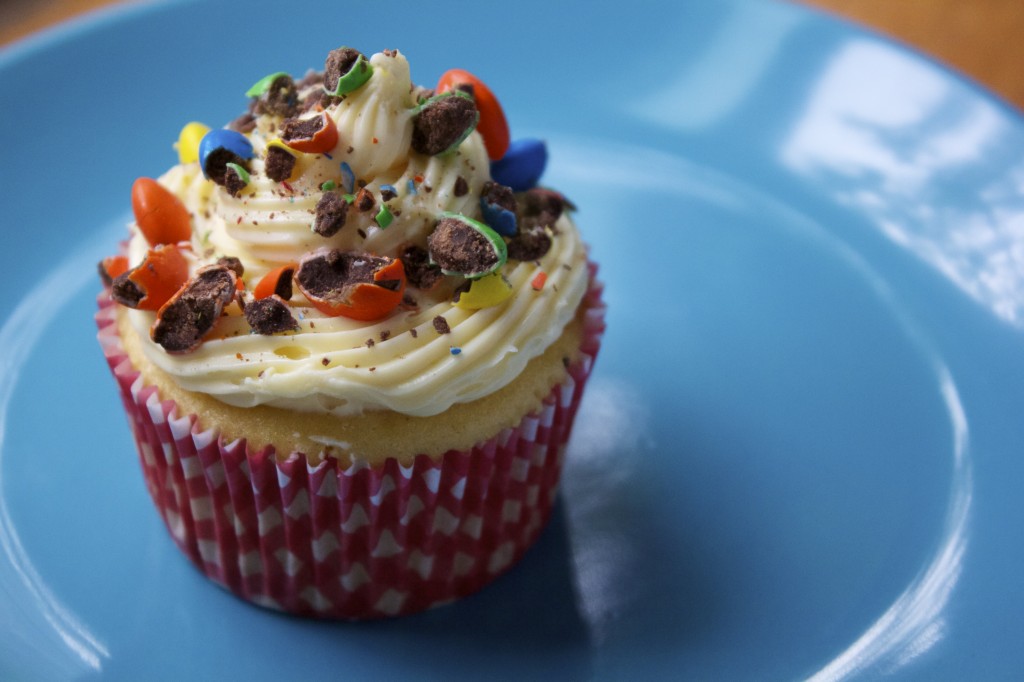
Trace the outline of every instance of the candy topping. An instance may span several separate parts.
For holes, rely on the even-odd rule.
[[[394,216],[387,204],[381,203],[380,208],[375,217],[375,221],[381,229],[385,229],[392,223]]]
[[[209,131],[209,127],[197,122],[190,122],[183,127],[179,134],[178,140],[175,146],[177,150],[180,164],[184,164],[193,163],[199,159],[199,144],[201,140]]]
[[[338,134],[337,127],[333,119],[324,111],[319,116],[304,119],[296,118],[286,119],[281,126],[281,138],[289,148],[305,153],[320,153],[327,152],[335,147],[338,142]]]
[[[315,219],[311,230],[324,237],[332,237],[345,225],[349,203],[339,191],[328,191],[323,194],[316,207]]]
[[[339,315],[365,321],[380,319],[395,309],[401,301],[405,286],[405,275],[401,260],[358,253],[321,248],[305,256],[300,262],[294,281],[313,306],[326,315],[333,316]]]
[[[226,164],[224,185],[226,190],[233,196],[237,197],[241,192],[250,182],[250,175],[246,168],[236,163],[230,162]]]
[[[431,261],[439,265],[443,273],[460,275],[470,278],[480,277],[495,271],[507,261],[506,244],[499,234],[486,225],[462,215],[453,213],[443,213],[428,239],[428,248]]]
[[[298,107],[298,90],[291,76],[284,72],[277,72],[264,77],[258,81],[245,93],[247,97],[256,97],[254,109],[255,114],[266,114],[280,116],[289,116],[294,115]]]
[[[480,201],[484,222],[501,235],[510,237],[516,234],[517,229],[516,208],[516,200],[512,191],[509,187],[489,181],[484,186]]]
[[[298,331],[301,327],[292,314],[288,306],[282,298],[275,294],[268,297],[248,302],[244,305],[244,315],[251,328],[258,334],[269,335],[290,331]]]
[[[260,279],[253,291],[253,295],[256,300],[260,300],[275,295],[286,301],[291,299],[293,293],[292,280],[296,265],[292,264],[286,264],[270,271]]]
[[[129,308],[156,311],[173,296],[188,279],[188,263],[175,244],[156,245],[150,249],[140,264],[114,278],[111,287],[111,299]]]
[[[453,91],[430,98],[422,104],[414,118],[414,124],[412,138],[412,147],[416,152],[433,156],[453,151],[475,128],[479,118],[479,113],[473,99],[461,91]]]
[[[267,143],[266,154],[264,162],[264,171],[268,178],[276,182],[292,181],[298,178],[300,174],[295,154],[280,139],[274,139]]]
[[[151,339],[170,353],[184,353],[195,349],[221,316],[223,310],[235,297],[237,277],[231,269],[222,265],[211,265],[201,269],[158,311],[156,321],[151,330]]]
[[[140,177],[133,184],[131,192],[133,214],[140,230],[150,245],[167,244],[190,240],[191,235],[191,219],[185,206],[175,195],[151,178]]]
[[[330,52],[326,60],[323,79],[323,85],[324,91],[333,96],[339,96],[356,90],[368,81],[372,75],[373,67],[363,54],[353,48],[347,47],[341,47]]]
[[[468,289],[458,292],[454,301],[454,305],[460,308],[474,310],[497,305],[508,299],[513,294],[513,288],[511,284],[501,273],[496,272],[468,282]]]
[[[491,176],[495,181],[508,186],[515,192],[525,191],[535,186],[543,173],[547,162],[547,152],[545,143],[541,140],[535,139],[519,139],[511,142],[504,157],[490,164]]]
[[[478,129],[481,134],[490,159],[497,160],[504,156],[509,146],[510,135],[507,120],[500,104],[491,90],[478,78],[469,72],[459,69],[451,69],[443,74],[439,80],[436,89],[437,94],[444,93],[452,90],[468,88],[480,113]]]
[[[199,146],[199,160],[205,177],[223,186],[226,182],[227,163],[234,163],[244,167],[247,160],[252,158],[253,154],[252,145],[244,135],[235,131],[224,129],[210,130],[201,140]]]

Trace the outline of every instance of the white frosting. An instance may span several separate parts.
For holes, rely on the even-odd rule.
[[[438,414],[455,403],[476,400],[506,385],[561,335],[583,296],[587,284],[586,250],[569,218],[564,214],[555,226],[551,250],[537,262],[509,261],[502,270],[515,294],[501,305],[474,311],[459,309],[450,302],[459,278],[451,278],[430,292],[407,288],[419,307],[412,311],[400,308],[382,320],[369,323],[342,317],[326,317],[308,305],[297,288],[290,302],[301,331],[270,336],[253,334],[237,307],[232,305],[196,351],[172,356],[148,339],[155,314],[144,311],[128,311],[148,358],[185,388],[240,406],[271,405],[289,409],[348,415],[371,409],[387,409],[418,416]],[[428,157],[410,150],[415,104],[406,59],[399,53],[373,55],[374,74],[364,86],[327,110],[338,126],[339,142],[329,155],[300,154],[301,176],[284,186],[265,177],[262,159],[276,120],[264,116],[250,136],[254,149],[250,187],[236,198],[203,177],[197,163],[173,167],[160,181],[182,199],[193,215],[193,268],[227,255],[239,258],[245,266],[244,280],[250,290],[266,272],[322,246],[396,257],[408,243],[424,246],[440,212],[451,211],[479,218],[479,190],[489,178],[489,164],[481,136],[474,131],[451,155]],[[379,201],[381,184],[393,185],[399,196],[387,203],[397,216],[387,229],[377,228],[371,212],[349,211],[345,226],[331,239],[310,231],[322,183],[330,179],[341,185],[340,163],[345,161]],[[149,245],[134,226],[128,258],[139,263]],[[452,333],[439,335],[431,321],[443,315]],[[455,196],[456,182],[461,175],[469,187],[464,196]],[[539,292],[530,285],[541,270],[548,278]]]

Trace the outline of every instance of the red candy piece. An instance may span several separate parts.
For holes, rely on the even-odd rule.
[[[105,284],[109,284],[112,280],[129,269],[128,258],[124,255],[117,255],[104,258],[99,265],[104,275]]]
[[[482,136],[490,161],[498,160],[504,156],[510,143],[510,134],[508,124],[502,108],[492,91],[478,78],[465,70],[451,69],[443,74],[437,84],[436,93],[439,94],[456,89],[461,85],[472,85],[473,94],[480,116],[477,129]]]
[[[132,207],[136,222],[145,237],[151,246],[188,241],[191,237],[191,222],[189,214],[183,203],[172,193],[151,178],[141,177],[134,182],[132,189]]]

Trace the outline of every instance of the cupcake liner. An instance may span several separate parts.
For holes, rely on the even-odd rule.
[[[96,316],[99,342],[120,390],[148,490],[174,542],[207,577],[240,597],[260,605],[300,615],[329,618],[362,619],[395,616],[419,611],[476,591],[514,564],[539,534],[549,516],[557,488],[565,447],[604,329],[604,306],[594,264],[590,264],[590,285],[584,301],[586,316],[582,356],[569,367],[566,381],[552,389],[538,412],[525,416],[519,424],[467,450],[446,452],[442,457],[417,456],[409,467],[392,458],[377,466],[355,464],[346,468],[330,457],[313,467],[297,452],[278,462],[272,447],[258,447],[243,440],[227,442],[192,415],[180,416],[175,402],[161,399],[156,388],[145,384],[123,350],[115,322],[115,305],[103,293]]]

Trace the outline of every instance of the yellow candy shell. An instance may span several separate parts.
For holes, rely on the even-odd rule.
[[[184,164],[196,162],[199,158],[199,154],[198,150],[201,139],[209,132],[210,128],[198,122],[190,122],[184,126],[180,132],[175,147],[178,153],[180,163]]]
[[[462,293],[454,305],[462,309],[473,310],[484,308],[500,304],[511,296],[513,289],[511,285],[499,271],[471,281],[469,290]]]

